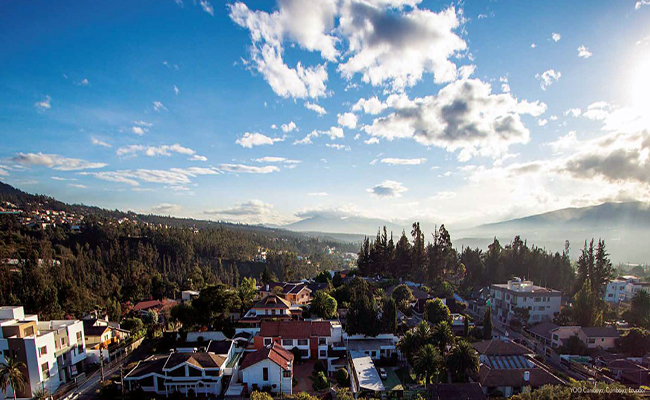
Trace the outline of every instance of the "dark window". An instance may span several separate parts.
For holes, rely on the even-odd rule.
[[[49,366],[47,362],[46,361],[43,365],[42,363],[42,371],[44,378],[49,378],[50,376]]]
[[[34,335],[34,328],[32,325],[24,330],[24,336],[30,336]]]
[[[264,367],[263,370],[263,381],[268,381],[269,379],[269,373],[268,368]]]
[[[319,345],[326,345],[326,338],[319,338]]]
[[[327,356],[327,351],[325,350],[320,350],[319,354],[321,355],[318,355],[322,358],[326,358]]]
[[[267,346],[271,344],[272,343],[272,339],[270,338],[265,338],[264,341],[264,345]]]
[[[286,378],[291,378],[291,375],[292,377],[291,371],[283,371],[283,377]]]

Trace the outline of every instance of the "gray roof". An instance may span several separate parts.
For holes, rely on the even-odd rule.
[[[351,351],[350,354],[352,358],[354,369],[360,388],[373,391],[384,391],[385,389],[383,383],[371,358],[363,353],[355,351]]]
[[[619,332],[613,327],[584,327],[580,329],[585,333],[586,336],[591,338],[596,337],[611,337],[616,338],[620,337]]]
[[[551,331],[560,326],[551,322],[543,322],[529,328],[528,331],[532,333],[546,338],[551,340]]]

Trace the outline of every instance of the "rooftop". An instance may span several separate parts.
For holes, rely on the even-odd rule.
[[[264,360],[268,359],[270,360],[279,366],[284,370],[290,370],[294,357],[294,355],[289,351],[285,349],[280,345],[274,342],[272,345],[263,348],[247,355],[241,364],[240,369],[242,370],[247,368]]]
[[[360,388],[377,392],[378,391],[384,391],[385,388],[372,360],[370,356],[365,355],[365,353],[355,351],[351,351],[350,354],[353,363],[354,369]]]
[[[474,343],[472,344],[479,354],[487,356],[502,355],[524,355],[533,353],[533,351],[528,349],[525,347],[509,340],[503,340],[493,339]]]
[[[280,337],[286,339],[293,339],[308,338],[314,336],[327,337],[331,335],[331,323],[328,321],[293,321],[262,321],[260,328],[260,336],[265,337]]]

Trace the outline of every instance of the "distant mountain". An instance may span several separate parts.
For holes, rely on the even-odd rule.
[[[317,215],[283,226],[282,228],[293,231],[300,232],[309,232],[313,233],[317,232],[374,236],[380,227],[386,226],[388,231],[392,231],[396,235],[401,234],[403,227],[393,223],[383,220],[352,216],[335,216]]]
[[[506,221],[482,225],[472,228],[452,233],[452,240],[455,235],[454,244],[458,246],[468,246],[485,248],[496,236],[504,246],[516,235],[537,246],[560,252],[564,247],[565,240],[569,240],[571,247],[571,258],[577,258],[585,240],[603,238],[606,242],[612,261],[617,262],[643,263],[650,262],[650,248],[646,245],[650,240],[650,204],[641,202],[633,202],[613,203],[609,202],[594,206],[578,208],[568,208]]]

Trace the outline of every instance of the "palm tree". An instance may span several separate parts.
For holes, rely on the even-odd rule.
[[[425,386],[432,380],[434,379],[440,370],[442,365],[442,358],[438,349],[431,344],[427,344],[419,349],[414,358],[414,363],[413,367],[419,378],[420,377],[425,376]]]
[[[25,387],[26,379],[22,371],[26,367],[25,363],[18,361],[14,358],[7,358],[4,363],[0,364],[0,388],[6,397],[9,386],[12,388],[14,400],[17,400],[17,391],[22,391]]]
[[[50,393],[47,390],[43,389],[38,389],[36,390],[35,390],[31,399],[32,400],[46,400],[50,397]]]
[[[466,382],[469,375],[477,373],[479,369],[479,356],[472,346],[465,340],[459,340],[454,348],[451,349],[447,357],[447,367],[457,381]]]
[[[427,321],[421,321],[413,330],[416,337],[418,341],[419,347],[423,346],[431,341],[432,337],[432,333],[430,325]]]
[[[452,345],[454,341],[454,335],[452,330],[450,326],[446,321],[442,321],[437,325],[432,334],[433,341],[438,347],[441,353],[445,353],[447,345]]]
[[[399,349],[411,364],[413,360],[413,356],[415,352],[419,347],[419,342],[418,337],[414,334],[414,330],[408,330],[400,340],[397,345]]]

